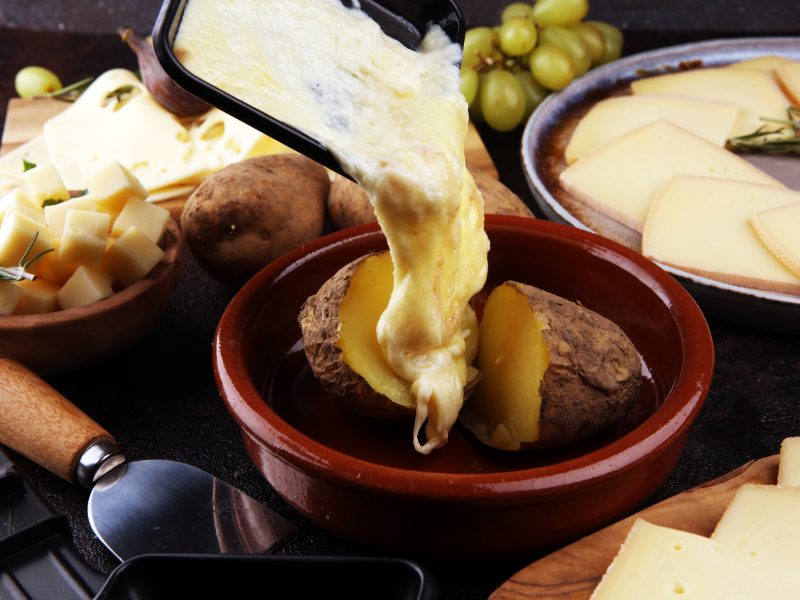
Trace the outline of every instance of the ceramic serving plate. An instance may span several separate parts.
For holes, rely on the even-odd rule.
[[[559,93],[553,95],[540,105],[528,121],[522,138],[521,153],[525,173],[537,205],[549,219],[600,234],[636,250],[640,249],[641,239],[639,234],[591,209],[565,192],[558,183],[558,174],[567,166],[563,158],[564,150],[571,134],[580,119],[594,103],[609,96],[624,93],[630,81],[644,76],[664,73],[688,66],[720,66],[765,55],[779,55],[800,60],[800,37],[719,40],[682,45],[634,55],[589,72]],[[677,277],[692,294],[708,314],[749,325],[783,332],[800,333],[800,296],[751,289],[720,282],[667,266],[660,266]],[[741,155],[792,189],[800,189],[800,158],[796,156]]]

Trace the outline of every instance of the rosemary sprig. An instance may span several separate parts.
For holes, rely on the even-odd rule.
[[[728,139],[728,148],[734,151],[773,154],[800,154],[800,108],[792,106],[787,108],[787,120],[778,119],[760,118],[766,123],[752,133]],[[781,124],[781,128],[777,130],[767,128],[767,123]],[[786,137],[787,130],[791,135]]]
[[[94,77],[89,77],[69,85],[53,92],[47,94],[48,97],[66,102],[74,102],[94,80]]]
[[[48,253],[53,251],[53,248],[46,249],[30,259],[28,257],[32,250],[38,237],[39,232],[37,231],[32,238],[28,246],[22,256],[17,267],[0,267],[0,281],[20,281],[24,280],[33,281],[37,278],[34,274],[28,271],[29,266],[38,260]]]

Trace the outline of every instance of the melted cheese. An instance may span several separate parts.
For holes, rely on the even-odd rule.
[[[192,0],[186,7],[174,48],[187,68],[196,75],[253,106],[304,131],[325,144],[346,171],[366,189],[389,244],[394,267],[394,286],[390,302],[378,325],[378,338],[389,365],[409,383],[418,405],[413,438],[415,449],[425,454],[444,444],[462,405],[467,372],[460,322],[469,298],[482,288],[486,277],[488,241],[483,230],[483,201],[464,165],[463,145],[467,130],[467,106],[460,93],[459,72],[460,49],[438,28],[430,29],[417,53],[383,34],[378,25],[359,10],[345,8],[336,0]],[[418,433],[424,423],[427,440],[421,444]]]

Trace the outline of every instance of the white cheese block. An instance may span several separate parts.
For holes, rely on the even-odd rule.
[[[90,194],[95,198],[99,210],[115,213],[119,213],[126,202],[130,198],[142,200],[147,197],[147,192],[140,182],[123,165],[113,160],[103,160],[93,165],[91,174],[87,178],[87,187]]]
[[[79,265],[67,263],[60,260],[58,251],[60,246],[58,238],[53,240],[53,247],[54,251],[46,254],[34,265],[37,275],[46,281],[60,285],[63,285],[74,273]]]
[[[33,219],[40,222],[45,223],[42,209],[21,189],[15,188],[0,198],[0,223],[6,214],[11,214],[11,212],[20,212]]]
[[[763,71],[772,75],[781,64],[791,62],[791,59],[785,57],[774,55],[767,55],[730,64],[726,68],[735,69],[743,69]]]
[[[43,163],[24,172],[22,178],[30,195],[39,205],[46,200],[67,200],[70,196],[55,166],[51,163]]]
[[[20,213],[14,212],[0,223],[0,266],[17,266],[26,250],[30,247],[27,258],[29,259],[46,250],[52,248],[52,235],[49,229],[40,223]]]
[[[110,227],[110,215],[106,213],[77,210],[67,210],[63,233],[61,237],[58,252],[58,259],[66,263],[93,266],[99,265],[102,260]]]
[[[800,572],[796,569],[781,569],[709,538],[686,532],[654,525],[638,518],[622,547],[591,597],[592,600],[656,600],[680,598],[686,600],[785,600],[798,598],[800,587]]]
[[[121,236],[131,227],[135,227],[154,242],[158,242],[166,229],[170,213],[165,209],[136,198],[131,198],[126,203],[115,220],[110,235],[117,237]]]
[[[14,314],[41,314],[55,311],[59,308],[57,297],[60,286],[40,279],[32,281],[21,281],[16,283],[21,292],[16,306],[14,310]]]
[[[775,291],[800,294],[800,279],[772,255],[760,241],[750,224],[750,219],[756,212],[800,201],[800,192],[731,180],[678,175],[671,179],[659,192],[648,215],[642,238],[642,251],[645,256],[668,265],[733,284]]]
[[[58,238],[62,235],[67,212],[74,209],[88,211],[97,211],[97,203],[95,198],[89,194],[85,194],[57,204],[48,206],[44,208],[44,214],[47,225],[54,236]]]
[[[8,281],[0,280],[0,316],[5,316],[13,314],[16,305],[21,294],[21,290],[15,283]]]
[[[598,102],[579,122],[572,135],[565,151],[565,160],[570,165],[596,148],[601,147],[621,135],[651,122],[663,119],[675,124],[720,147],[724,146],[737,119],[740,110],[736,105],[713,102],[678,96],[621,96],[609,98]]]
[[[776,71],[776,76],[780,86],[784,92],[791,101],[794,106],[800,108],[800,62],[796,61],[792,61],[780,65]]]
[[[124,286],[130,285],[142,278],[159,262],[164,255],[164,251],[145,234],[135,227],[129,227],[109,248],[105,255],[103,265],[106,271]]]
[[[595,209],[631,228],[641,232],[651,203],[661,186],[676,174],[720,177],[748,181],[783,188],[782,184],[738,156],[714,145],[667,121],[660,120],[630,131],[588,155],[563,171],[560,176],[560,182],[566,191]]]
[[[740,487],[716,527],[712,539],[768,563],[786,570],[797,571],[800,564],[800,488],[745,484]]]
[[[790,437],[784,439],[781,444],[778,477],[778,485],[790,487],[800,487],[800,437]]]
[[[751,223],[756,233],[766,248],[791,271],[800,278],[800,201],[788,205],[755,213],[752,217]]]
[[[106,298],[113,294],[112,285],[113,281],[111,277],[102,271],[81,265],[58,292],[57,298],[62,309],[67,309],[81,307]]]
[[[713,101],[734,104],[742,109],[732,132],[733,136],[749,134],[763,127],[770,130],[778,129],[782,126],[766,123],[760,118],[786,119],[789,102],[772,76],[761,71],[747,69],[706,68],[684,71],[637,80],[630,85],[635,95],[668,94],[681,95]]]

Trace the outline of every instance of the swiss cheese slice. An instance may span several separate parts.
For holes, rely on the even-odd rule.
[[[739,108],[735,105],[700,100],[678,96],[619,96],[600,101],[582,118],[573,133],[565,151],[565,160],[570,165],[596,148],[601,147],[625,133],[652,122],[663,119],[675,124],[720,147],[724,146],[738,117]]]
[[[734,69],[738,69],[757,70],[765,72],[771,75],[775,72],[780,65],[788,62],[792,62],[790,58],[774,55],[767,55],[741,61],[728,65],[727,68]]]
[[[800,588],[800,572],[796,569],[784,570],[711,539],[691,533],[654,525],[638,518],[622,547],[591,597],[592,600],[655,600],[670,599],[700,600],[767,599],[774,600],[797,599]]]
[[[774,256],[796,275],[800,278],[800,201],[792,204],[759,212],[753,215],[751,223],[757,235]]]
[[[800,277],[794,274],[772,255],[760,241],[750,225],[750,219],[756,212],[800,201],[800,192],[739,181],[679,175],[671,179],[659,192],[648,215],[642,238],[642,251],[645,256],[680,269],[737,285],[781,292],[800,294]]]
[[[779,65],[776,71],[776,76],[781,87],[784,92],[791,101],[794,106],[800,108],[800,61],[792,61]]]
[[[732,132],[733,136],[747,135],[763,127],[767,130],[782,129],[781,125],[767,123],[760,118],[777,119],[786,119],[789,102],[772,75],[758,70],[719,68],[707,68],[679,72],[637,80],[631,83],[632,92],[637,95],[666,94],[681,95],[737,105],[742,109]]]
[[[660,120],[626,133],[571,165],[560,174],[560,181],[566,191],[595,209],[629,227],[641,232],[651,203],[661,186],[675,174],[686,174],[743,180],[781,188],[785,186],[740,157],[664,120]]]
[[[800,437],[790,437],[783,440],[781,444],[778,477],[778,486],[800,487]]]

